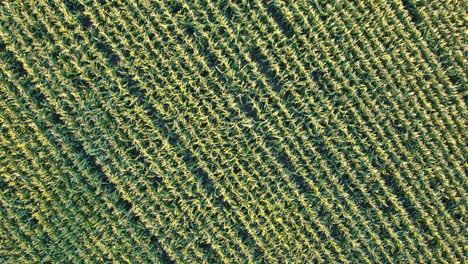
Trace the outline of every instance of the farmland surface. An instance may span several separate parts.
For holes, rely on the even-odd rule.
[[[277,0],[0,0],[0,263],[366,263],[425,263],[467,264],[466,206],[467,202],[466,63],[467,3],[463,1],[403,0],[299,0],[295,1]]]

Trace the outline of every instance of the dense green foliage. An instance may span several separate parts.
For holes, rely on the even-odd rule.
[[[203,0],[1,0],[0,5],[0,263],[444,263],[466,263],[466,202],[465,63],[466,5],[462,1],[400,0],[219,1]]]

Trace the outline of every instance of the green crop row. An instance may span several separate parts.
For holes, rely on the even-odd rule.
[[[391,0],[349,1],[271,1],[63,0],[5,1],[0,2],[0,261],[8,263],[433,263],[462,263],[466,260],[465,231],[465,125],[464,14],[465,6],[457,1],[444,2]]]

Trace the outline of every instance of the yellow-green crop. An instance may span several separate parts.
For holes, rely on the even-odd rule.
[[[466,79],[466,5],[463,1],[399,0],[220,0],[0,0],[0,263],[415,263],[467,263],[466,208]]]

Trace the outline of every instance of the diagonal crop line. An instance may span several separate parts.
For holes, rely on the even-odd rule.
[[[67,197],[69,195],[65,194],[62,194],[61,198],[62,197]],[[53,170],[58,171],[61,169],[56,168]],[[72,206],[67,206],[67,208],[74,207]],[[44,137],[43,134],[42,137]],[[38,137],[41,138],[41,136]],[[46,120],[48,119],[43,119]],[[29,142],[28,144],[30,144]],[[52,182],[51,180],[50,182]],[[66,199],[68,198],[64,198]]]
[[[415,43],[421,44],[417,46],[419,52],[426,62],[423,66],[434,70],[435,75],[443,85],[442,87],[442,91],[436,90],[438,95],[443,94],[445,89],[454,98],[458,110],[462,113],[466,113],[465,103],[460,93],[456,93],[455,83],[451,82],[448,72],[443,66],[443,63],[436,60],[439,45],[443,46],[443,40],[438,41],[437,45],[429,45],[429,42],[427,38],[423,38],[422,30],[419,30],[417,26],[409,22],[408,16],[402,10],[403,9],[401,1],[392,1],[389,3],[385,3],[386,10],[393,10],[398,19],[407,27],[405,31],[413,38],[414,42]],[[461,36],[462,40],[458,39],[457,34],[451,34],[451,38],[456,38],[450,40],[452,49],[461,51],[464,50],[463,45],[463,38],[466,33],[462,33]],[[457,73],[462,76],[462,83],[466,78],[466,73],[462,73],[459,71],[463,71],[464,59],[462,58],[455,58],[457,62],[463,68],[459,69],[454,62],[452,66],[457,68]],[[429,26],[431,36],[438,37],[438,32]],[[462,11],[467,7],[459,7]],[[430,6],[435,4],[429,3]],[[458,7],[450,7],[454,9]],[[462,131],[464,127],[460,127]],[[442,8],[448,8],[447,6]],[[421,14],[425,17],[425,14]]]
[[[393,11],[403,25],[407,26],[412,30],[409,32],[404,32],[401,28],[397,28],[396,32],[406,40],[411,51],[417,54],[417,57],[422,57],[423,60],[416,65],[423,67],[421,68],[426,72],[431,73],[431,80],[440,85],[432,85],[431,87],[435,92],[438,97],[434,97],[430,92],[427,96],[428,100],[432,103],[434,108],[438,110],[442,115],[442,120],[448,124],[449,124],[447,131],[452,131],[454,127],[458,127],[459,131],[462,132],[464,128],[464,125],[457,122],[454,124],[454,120],[449,116],[456,117],[458,113],[466,113],[465,104],[454,91],[454,87],[450,82],[445,72],[434,58],[435,57],[429,50],[425,41],[416,42],[420,45],[416,45],[408,41],[410,35],[414,39],[420,39],[420,32],[414,29],[414,26],[401,16],[399,12]],[[446,96],[445,90],[449,92],[455,102],[455,107],[457,112],[449,108],[447,112],[450,114],[445,115],[445,111],[439,111],[439,98],[445,98]],[[386,3],[384,12],[388,10],[395,10],[394,5],[390,6]],[[459,135],[452,132],[448,137],[455,135]]]
[[[437,153],[437,150],[436,152],[434,148],[430,149],[435,153]],[[448,173],[452,174],[454,173],[450,171]],[[418,142],[419,142],[419,141],[418,140]],[[432,144],[432,146],[433,146],[433,145]],[[443,175],[442,174],[442,176],[443,176]]]
[[[433,150],[434,152],[436,151],[434,150]],[[443,175],[440,176],[443,177]],[[430,193],[429,192],[429,194],[430,194]]]
[[[401,15],[404,17],[411,17],[416,16],[418,21],[415,23],[415,27],[419,33],[417,34],[425,37],[424,39],[427,43],[427,47],[436,55],[443,69],[447,69],[447,75],[451,82],[456,86],[462,86],[466,76],[464,69],[465,59],[463,54],[464,50],[464,40],[466,33],[463,32],[463,19],[457,16],[457,10],[461,16],[466,7],[460,2],[453,1],[449,4],[444,2],[440,3],[431,2],[427,3],[420,1],[398,1],[394,4],[401,6],[401,11],[406,10],[408,15]],[[430,13],[430,19],[426,13]]]
[[[60,236],[61,230],[65,231],[67,233],[72,232],[71,226],[65,225],[62,223],[54,221],[51,215],[45,215],[41,212],[46,206],[44,202],[48,200],[53,200],[55,201],[59,199],[56,194],[50,192],[43,181],[48,179],[44,175],[44,171],[36,164],[32,165],[26,164],[21,164],[19,167],[27,166],[27,168],[20,168],[26,170],[17,172],[20,174],[29,174],[31,175],[29,170],[31,165],[32,166],[31,170],[37,170],[42,174],[36,178],[32,178],[32,182],[42,191],[37,191],[32,187],[27,186],[25,189],[31,193],[37,195],[36,200],[32,200],[31,203],[37,204],[41,210],[33,214],[35,218],[37,218],[40,224],[44,226],[44,230],[49,234],[49,237],[55,241],[61,241]],[[81,239],[78,235],[73,241],[69,241],[70,245],[63,245],[61,246],[70,250],[74,250],[71,245],[75,244],[75,246],[81,254],[80,257],[83,253],[83,250],[78,245],[72,242],[80,243],[74,240],[76,239]],[[48,213],[52,213],[52,215],[59,215],[63,219],[69,219],[69,216],[64,216],[61,210],[56,209],[54,210],[49,210]],[[54,207],[63,208],[70,207],[62,203],[60,203]],[[24,150],[26,155],[31,156],[30,150]],[[76,224],[78,222],[71,222],[76,227],[80,228],[80,225]],[[8,142],[10,139],[1,138],[3,142]],[[59,230],[55,229],[54,226],[62,226]],[[55,206],[53,204],[47,203],[47,205]],[[75,261],[79,260],[75,257]],[[93,252],[92,255],[97,254]],[[79,220],[82,221],[83,217]],[[19,150],[13,150],[17,152]],[[91,251],[91,248],[87,249]]]
[[[61,195],[61,199],[65,199],[65,203],[68,203],[68,205],[62,205],[62,208],[72,208],[73,206],[71,205],[69,199],[67,202],[66,198],[68,195],[69,194],[64,194],[60,192],[58,193]],[[31,153],[29,149],[25,149],[26,153],[28,153],[30,157],[32,157]],[[54,181],[52,180],[48,180],[48,182],[52,183]],[[56,168],[54,168],[54,171],[58,171],[58,169]],[[53,199],[51,200],[55,200],[57,199],[49,198],[48,200]],[[13,111],[9,111],[9,113],[14,113]],[[32,143],[30,142],[28,142],[28,145]],[[13,115],[15,114],[11,114],[9,115]],[[33,175],[35,174],[33,173],[31,174]],[[43,188],[47,189],[46,187]],[[33,158],[32,158],[33,160],[35,159]],[[85,218],[80,218],[83,219]],[[32,173],[28,173],[30,174]],[[41,189],[43,189],[42,187]],[[53,193],[52,195],[54,195]],[[81,221],[83,221],[82,219]]]
[[[33,152],[25,143],[20,150],[11,151],[14,153],[20,152],[22,151],[27,159],[27,160],[31,160],[32,164],[22,163],[18,165],[19,169],[27,170],[32,167],[31,171],[38,171],[39,175],[35,178],[32,179],[32,183],[36,186],[41,190],[37,199],[36,203],[40,203],[46,201],[58,201],[57,194],[53,193],[47,186],[48,183],[52,182],[49,175],[46,172],[46,168],[40,165],[34,157]],[[40,210],[36,213],[40,223],[45,227],[43,229],[47,231],[51,238],[58,240],[57,237],[60,233],[60,230],[54,229],[54,225],[50,226],[52,225],[45,220],[51,217],[44,215]],[[8,142],[12,140],[18,140],[18,136],[24,134],[20,131],[9,130],[7,134],[11,139],[2,138],[2,142]],[[33,193],[35,192],[34,187],[29,187],[25,187]],[[64,208],[67,206],[61,202],[58,207]],[[60,210],[56,210],[53,214],[58,214],[62,213]],[[70,230],[70,226],[66,225],[62,225]],[[61,216],[67,220],[67,216]],[[5,68],[1,70],[6,72]]]
[[[463,143],[464,141],[462,139],[458,138],[459,139],[455,139],[461,144],[465,144]],[[458,154],[459,152],[460,151],[455,148],[457,147],[452,147],[455,149],[451,150]],[[459,134],[455,133],[454,135],[456,136]],[[424,103],[424,101],[423,100],[423,103],[426,104],[428,103]],[[437,118],[435,121],[437,122]],[[443,98],[446,96],[442,97]],[[445,111],[440,111],[443,112]],[[447,138],[447,135],[445,135],[446,136]],[[448,136],[449,137],[450,139],[450,136]],[[452,146],[454,145],[449,145]],[[431,100],[433,100],[432,98]],[[461,140],[463,141],[460,141]]]
[[[87,176],[87,181],[88,181],[97,182],[94,176],[89,175],[89,168],[87,163],[79,162],[84,159],[79,153],[73,152],[68,149],[64,150],[68,155],[78,159],[73,159],[77,165],[80,169],[80,171],[74,171],[75,175],[79,175],[84,174]],[[109,222],[109,224],[116,221],[114,214],[121,217],[121,222],[126,229],[124,230],[134,230],[134,226],[128,226],[128,224],[126,213],[122,213],[120,208],[116,208],[108,198],[105,191],[104,192],[100,191],[103,195],[106,204],[111,204],[113,210],[106,213],[112,217]],[[87,186],[87,182],[85,181],[79,181],[85,188],[83,192],[84,195],[88,196],[89,201],[96,201],[94,205],[95,211],[101,211],[104,209],[97,206],[96,203],[101,203],[99,198],[92,189],[92,187]],[[45,141],[44,145],[45,147],[53,145],[49,139],[43,134],[37,134],[37,139]],[[131,238],[135,240],[138,245],[142,243],[137,234],[130,234]],[[73,145],[76,143],[69,142],[69,138],[61,136],[61,139],[62,141],[70,144],[62,145],[63,146]],[[57,152],[58,150],[53,148],[49,150],[57,157],[63,154]],[[117,228],[113,228],[113,230],[117,236],[122,237],[121,230]],[[42,116],[44,121],[49,119],[41,113],[36,112],[31,115]],[[40,128],[42,124],[38,121],[34,121]],[[47,129],[42,127],[42,131],[45,131]],[[90,197],[89,198],[89,194],[95,194]],[[100,183],[96,183],[97,186],[101,185]],[[49,127],[54,127],[53,125],[49,125]],[[152,254],[148,251],[149,255]],[[57,135],[62,136],[60,134]]]
[[[17,216],[14,212],[13,214],[10,209],[5,207],[5,202],[8,198],[2,193],[0,197],[1,208],[0,209],[0,216],[2,220],[2,227],[9,235],[8,237],[14,241],[21,249],[21,255],[24,261],[38,261],[41,259],[48,258],[48,256],[44,256],[44,252],[42,252],[42,248],[35,245],[31,242],[31,236],[28,232],[24,230],[24,225],[21,224],[21,221],[17,221]]]
[[[464,68],[465,4],[454,1],[441,2],[417,0],[325,1],[97,0],[58,0],[16,1],[0,1],[0,262],[10,263],[436,263],[460,263],[465,259],[465,135]]]

